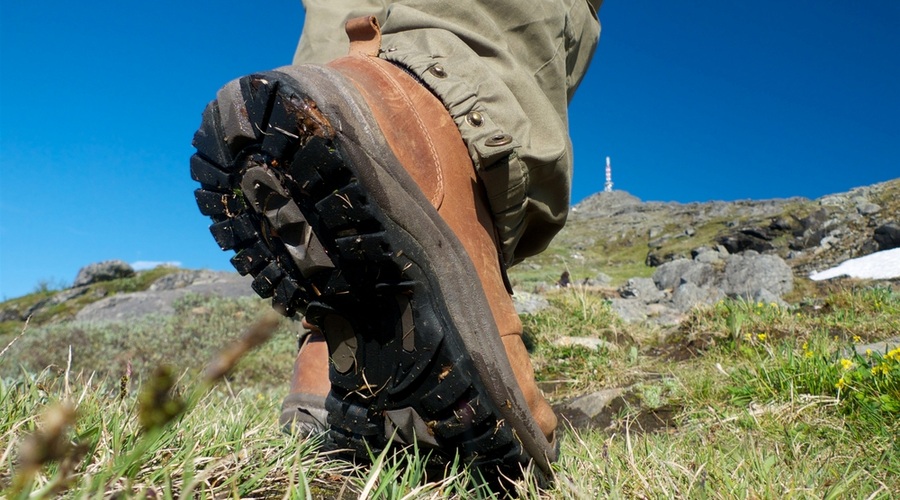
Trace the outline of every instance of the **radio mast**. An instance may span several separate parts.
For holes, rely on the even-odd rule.
[[[606,164],[605,175],[606,179],[604,187],[604,192],[611,192],[613,187],[612,177],[611,172],[611,161],[609,155],[606,158]]]

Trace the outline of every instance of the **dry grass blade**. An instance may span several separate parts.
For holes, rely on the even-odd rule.
[[[187,405],[182,397],[174,392],[176,381],[171,369],[165,366],[160,366],[154,372],[152,376],[147,380],[138,397],[139,408],[138,415],[139,422],[142,428],[147,431],[161,428],[181,415],[187,409]]]
[[[63,489],[72,471],[85,451],[83,447],[73,444],[68,437],[69,430],[75,422],[76,416],[76,409],[67,403],[61,403],[52,407],[44,414],[42,426],[38,431],[28,436],[21,445],[19,456],[19,469],[13,481],[14,496],[26,489],[38,473],[45,465],[56,462],[61,464],[54,480],[50,481],[42,490],[45,495]]]
[[[626,456],[627,461],[633,472],[643,486],[644,490],[649,493],[651,490],[649,482],[642,472],[641,467],[637,464],[632,443],[631,424],[631,420],[627,420],[625,428],[625,444],[627,453]]]
[[[31,316],[28,316],[25,321],[24,325],[21,332],[8,343],[0,353],[0,358],[2,358],[5,353],[25,334],[28,328],[28,325],[31,319]]]
[[[263,344],[269,340],[278,326],[280,318],[276,312],[272,311],[265,314],[245,331],[242,335],[223,350],[209,364],[204,373],[204,380],[209,383],[214,383],[223,377],[234,368],[238,361],[251,350]]]

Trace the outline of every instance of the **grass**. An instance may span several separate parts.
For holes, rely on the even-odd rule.
[[[528,260],[517,268],[511,277],[515,286],[520,289],[527,290],[541,285],[554,284],[560,277],[563,271],[569,271],[573,282],[596,278],[597,269],[602,269],[611,279],[611,286],[619,286],[632,277],[649,277],[656,269],[644,264],[648,251],[646,236],[630,235],[619,240],[592,244],[582,244],[572,247],[555,244],[545,252]],[[573,226],[572,232],[588,232],[581,221],[574,221],[569,225]]]
[[[221,390],[203,395],[188,412],[169,426],[155,429],[141,428],[138,399],[134,394],[119,398],[115,383],[91,380],[84,376],[72,376],[68,385],[50,372],[44,372],[33,379],[2,386],[4,410],[15,410],[2,423],[3,440],[9,453],[10,437],[27,432],[28,439],[22,439],[20,456],[17,461],[8,453],[3,456],[4,470],[18,472],[16,479],[3,478],[10,498],[28,493],[38,496],[60,494],[66,490],[84,495],[169,497],[194,494],[208,497],[215,493],[241,497],[263,496],[288,487],[291,480],[302,480],[303,474],[315,477],[324,467],[314,449],[314,443],[280,433],[271,417],[277,409],[277,397],[267,391],[245,390],[235,395]],[[348,465],[328,465],[332,473],[343,473]],[[22,461],[26,451],[40,460]],[[64,404],[78,409],[74,414],[63,411]],[[305,486],[309,492],[312,487],[307,479]],[[48,431],[55,420],[57,429]]]
[[[55,372],[61,372],[67,365],[70,352],[72,357],[71,372],[96,372],[98,377],[116,380],[128,371],[132,372],[133,384],[151,374],[158,365],[168,365],[199,370],[231,338],[251,325],[254,319],[270,308],[265,302],[252,298],[232,299],[210,298],[190,295],[174,303],[175,316],[148,316],[132,322],[61,323],[29,328],[10,348],[6,358],[0,365],[0,378],[16,378],[21,372],[36,373],[48,367]],[[296,347],[296,325],[284,319],[272,341],[246,356],[228,381],[237,388],[252,387],[277,388],[290,376]]]
[[[887,339],[900,331],[900,294],[891,288],[852,283],[828,289],[826,295],[801,297],[789,308],[731,300],[693,312],[678,328],[665,330],[622,324],[615,319],[604,296],[576,288],[549,295],[549,309],[523,317],[537,377],[555,403],[600,388],[624,387],[628,393],[603,427],[563,428],[562,455],[554,484],[545,490],[531,474],[511,487],[523,498],[894,498],[900,493],[900,351],[855,353],[859,344]],[[372,457],[373,466],[358,466],[319,452],[316,442],[282,433],[275,422],[295,348],[291,322],[272,323],[273,339],[243,356],[250,344],[243,340],[217,374],[203,368],[240,331],[254,332],[254,320],[268,307],[259,300],[214,300],[191,297],[179,304],[177,316],[150,318],[126,326],[61,324],[30,327],[0,358],[0,494],[9,498],[52,496],[137,498],[213,497],[294,498],[486,498],[497,497],[458,462],[438,476],[426,472],[422,450]],[[608,341],[599,350],[558,344],[562,336],[594,337]],[[641,423],[659,409],[670,411],[671,420],[653,429]],[[179,368],[158,371],[161,363]]]

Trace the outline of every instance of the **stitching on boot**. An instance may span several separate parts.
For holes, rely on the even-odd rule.
[[[436,192],[429,195],[429,200],[433,206],[437,206],[444,189],[442,168],[443,170],[443,166],[437,153],[434,145],[417,109],[412,104],[409,98],[387,71],[374,61],[365,56],[366,63],[371,65],[384,76],[386,77],[390,84],[412,112],[415,118],[415,122],[425,137],[427,145],[433,161],[438,166],[436,175],[437,187]]]

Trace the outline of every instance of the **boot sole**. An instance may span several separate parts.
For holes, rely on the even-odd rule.
[[[306,66],[252,75],[229,83],[207,107],[193,143],[198,152],[191,158],[192,177],[202,185],[195,193],[200,211],[212,219],[211,232],[222,249],[236,251],[231,261],[239,273],[254,275],[253,289],[286,316],[303,311],[309,321],[321,328],[329,347],[332,390],[326,401],[329,428],[327,445],[346,450],[363,459],[394,442],[430,449],[431,466],[441,466],[453,460],[456,452],[476,467],[514,476],[532,459],[547,474],[556,452],[537,427],[518,388],[475,270],[462,246],[393,155],[353,85],[328,68]]]

